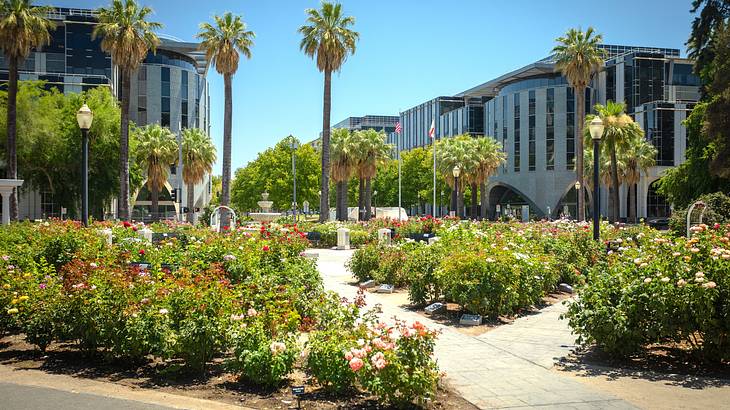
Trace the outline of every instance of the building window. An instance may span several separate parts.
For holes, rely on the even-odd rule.
[[[502,143],[503,149],[506,153],[508,149],[507,141],[508,137],[507,118],[506,120],[507,110],[507,96],[503,96],[502,99]],[[503,171],[506,172],[507,170],[507,161],[505,161],[503,165]]]
[[[574,90],[569,86],[567,89],[566,111],[566,170],[575,170],[575,110],[575,97]]]
[[[520,151],[521,147],[520,146],[521,139],[520,132],[520,97],[518,93],[513,96],[514,118],[514,128],[513,132],[514,136],[513,150],[514,162],[514,172],[519,172],[521,164]]]
[[[671,209],[669,204],[665,197],[658,193],[657,190],[658,181],[655,181],[649,186],[647,198],[647,218],[664,217],[669,217],[671,214]]]
[[[535,128],[536,124],[536,101],[535,90],[530,90],[528,93],[528,133],[528,171],[536,171],[536,132]]]
[[[60,217],[60,206],[55,202],[53,194],[49,191],[43,191],[40,193],[41,199],[41,210],[43,219],[55,217]]]
[[[611,66],[606,68],[606,101],[616,101],[616,66]]]
[[[546,107],[546,170],[554,170],[554,129],[554,88],[547,88]]]
[[[662,105],[649,107],[645,112],[644,119],[644,127],[647,139],[656,147],[657,151],[656,164],[660,166],[674,166],[674,136],[675,132],[674,125],[674,116],[675,112],[671,106],[662,107]]]
[[[165,127],[170,127],[170,68],[166,67],[161,67],[161,120],[160,124]]]
[[[145,66],[141,66],[138,71],[137,80],[138,92],[137,115],[137,119],[138,125],[147,125],[147,69]]]

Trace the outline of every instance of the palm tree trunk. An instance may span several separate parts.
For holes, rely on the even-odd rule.
[[[12,57],[8,59],[9,61],[9,76],[8,91],[7,114],[7,179],[17,179],[18,175],[17,170],[17,158],[16,145],[17,127],[16,123],[17,115],[17,99],[18,77],[18,60]],[[10,220],[14,221],[18,220],[18,189],[14,188],[10,198]]]
[[[477,210],[478,205],[477,196],[477,184],[472,182],[471,187],[471,205],[470,218],[473,219],[478,219]]]
[[[224,75],[224,114],[223,137],[222,188],[220,205],[229,207],[230,201],[231,165],[231,155],[232,143],[231,139],[232,125],[232,76],[229,72]],[[220,217],[220,226],[225,227],[230,226],[230,214],[225,210],[221,210]]]
[[[186,201],[188,209],[187,215],[187,219],[189,223],[194,224],[195,222],[194,201],[194,184],[189,183],[187,186],[187,199]]]
[[[152,180],[151,187],[151,212],[153,221],[159,221],[159,188],[156,182]]]
[[[615,142],[609,145],[611,152],[610,151],[611,159],[611,176],[613,188],[614,188],[612,193],[613,201],[612,207],[613,211],[613,221],[617,221],[620,219],[619,208],[620,210],[619,195],[619,188],[618,175],[617,162]]]
[[[130,203],[129,170],[129,130],[130,78],[131,74],[129,70],[120,67],[121,81],[121,91],[122,95],[121,104],[121,111],[120,150],[120,195],[118,201],[118,218],[123,221],[129,221],[131,216]]]
[[[577,121],[575,128],[576,134],[574,139],[575,143],[576,175],[577,179],[581,184],[581,192],[578,192],[578,199],[577,203],[578,209],[578,221],[585,221],[585,197],[583,193],[583,190],[586,186],[584,179],[583,158],[583,130],[585,119],[585,88],[581,88],[579,89],[575,89],[575,111],[577,114]]]
[[[635,223],[636,221],[636,210],[634,197],[633,193],[634,193],[635,186],[633,183],[629,185],[628,190],[628,203],[629,201],[628,210],[628,220],[631,222]]]
[[[329,215],[329,203],[328,205],[329,191],[330,149],[330,124],[331,102],[331,71],[325,69],[324,76],[323,115],[322,144],[321,142],[322,155],[321,190],[322,193],[320,201],[320,222],[325,222]]]
[[[365,188],[365,178],[360,177],[359,180],[358,208],[358,220],[365,220],[365,199],[367,195]]]
[[[480,213],[480,217],[483,221],[489,217],[488,212],[489,205],[486,191],[487,185],[486,183],[481,183],[479,189],[480,198],[481,206]]]
[[[365,199],[365,220],[370,220],[372,216],[372,187],[371,178],[366,178],[365,187],[366,194]]]

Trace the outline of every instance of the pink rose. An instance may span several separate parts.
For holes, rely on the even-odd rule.
[[[354,357],[356,358],[351,359],[349,363],[349,367],[355,372],[357,372],[364,364],[364,363],[360,358]]]
[[[345,358],[348,362],[352,360],[353,358],[353,354],[349,351],[345,353]]]

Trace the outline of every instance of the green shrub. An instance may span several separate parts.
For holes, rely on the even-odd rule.
[[[422,305],[435,300],[440,297],[441,291],[436,277],[435,272],[442,261],[444,250],[440,243],[438,242],[432,245],[428,245],[421,243],[416,243],[410,244],[407,253],[407,257],[403,269],[407,278],[406,280],[409,288],[409,297],[412,303]]]
[[[292,335],[288,335],[272,338],[260,321],[256,321],[245,326],[236,326],[232,332],[231,346],[233,350],[233,357],[227,361],[227,367],[233,372],[239,375],[240,379],[246,380],[263,386],[274,387],[281,383],[291,371],[299,350]]]
[[[367,281],[373,278],[373,274],[378,268],[380,264],[381,250],[377,244],[369,244],[354,252],[351,258],[346,265],[347,269],[356,277],[359,282]]]
[[[308,342],[309,351],[305,365],[305,370],[315,378],[325,388],[339,393],[352,389],[355,383],[355,373],[349,368],[348,363],[343,356],[343,352],[348,350],[353,345],[352,334],[336,328],[327,330],[311,333]]]
[[[703,215],[703,223],[711,226],[716,223],[722,224],[726,224],[730,223],[730,196],[721,192],[706,194],[701,196],[696,200],[691,202],[703,201],[707,206]],[[686,220],[688,208],[682,209],[675,209],[670,219],[669,225],[674,233],[682,236],[686,235]],[[693,218],[697,218],[700,208],[696,208]],[[692,223],[696,223],[697,219],[692,219]]]
[[[618,356],[627,356],[655,343],[677,344],[685,346],[706,360],[721,361],[730,359],[730,245],[730,233],[722,228],[715,229],[699,226],[691,239],[680,238],[674,241],[659,237],[640,245],[625,244],[624,249],[611,255],[607,261],[591,269],[587,283],[580,293],[580,298],[571,304],[566,315],[573,330],[579,336],[578,342],[584,345],[594,343],[607,353]]]

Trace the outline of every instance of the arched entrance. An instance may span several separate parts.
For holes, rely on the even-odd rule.
[[[511,216],[518,220],[522,220],[522,205],[529,205],[530,209],[530,215],[540,217],[544,216],[543,211],[538,207],[525,195],[518,190],[511,186],[506,184],[499,183],[490,188],[488,196],[489,212],[491,218],[500,218],[504,216]]]
[[[647,201],[647,218],[663,218],[671,216],[671,207],[666,198],[657,191],[659,180],[656,180],[650,184],[648,188]]]
[[[578,195],[574,183],[571,183],[568,187],[558,203],[554,209],[551,209],[551,217],[556,218],[560,218],[577,219],[578,211],[577,213],[578,207],[577,203]],[[583,190],[585,196],[586,216],[592,215],[592,205],[593,207],[591,189],[589,186],[588,189]]]
[[[151,220],[151,193],[145,180],[145,182],[133,198],[132,219],[146,221]],[[178,204],[173,201],[171,195],[172,188],[167,181],[159,193],[159,211],[160,219],[172,219],[178,214]]]

